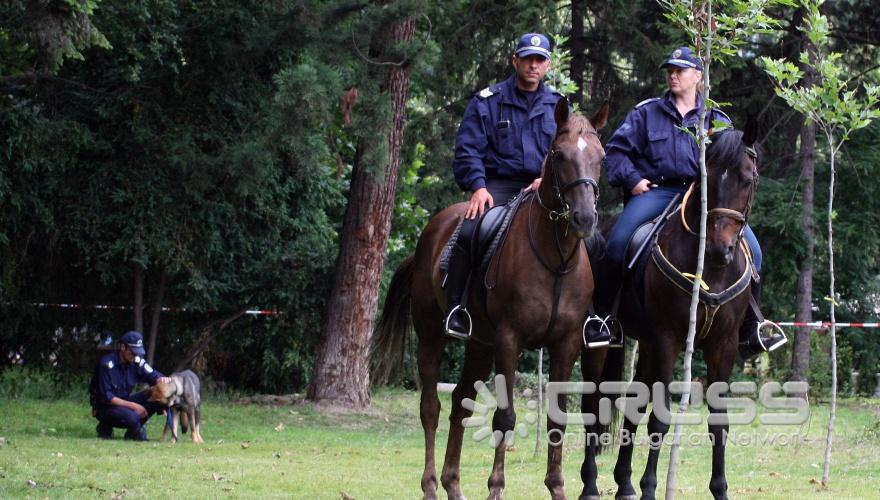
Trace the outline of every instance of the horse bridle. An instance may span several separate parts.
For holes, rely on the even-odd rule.
[[[599,187],[597,181],[590,177],[580,177],[561,186],[557,170],[554,164],[558,151],[555,146],[552,146],[548,155],[549,166],[553,171],[553,188],[554,194],[562,207],[562,211],[556,211],[546,207],[536,191],[536,198],[540,206],[548,212],[551,220],[568,219],[570,209],[570,205],[565,198],[565,193],[582,184],[586,184],[592,187],[595,196],[594,200],[594,204],[598,203],[599,193]],[[587,133],[594,135],[599,139],[599,133],[590,129]]]

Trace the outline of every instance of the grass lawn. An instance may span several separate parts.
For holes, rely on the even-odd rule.
[[[165,419],[155,418],[149,423],[150,443],[136,443],[120,440],[122,430],[115,430],[116,440],[95,440],[95,422],[83,401],[21,399],[0,401],[0,498],[190,498],[223,497],[266,498],[419,498],[419,482],[423,464],[423,439],[418,417],[418,394],[390,389],[375,395],[371,414],[325,414],[306,404],[278,407],[235,404],[208,398],[203,406],[203,445],[192,445],[187,434],[179,445],[157,442]],[[727,447],[727,474],[731,498],[789,499],[794,498],[880,498],[880,400],[842,400],[837,418],[830,489],[820,490],[828,405],[813,406],[810,420],[802,427],[773,427],[772,432],[805,435],[798,445],[782,442]],[[535,432],[532,428],[527,438],[519,440],[507,457],[505,497],[513,499],[548,498],[543,482],[546,451],[534,458]],[[684,446],[677,480],[678,498],[709,498],[710,448],[706,445]],[[493,454],[487,442],[474,442],[469,429],[465,442],[462,472],[464,493],[473,498],[484,497]],[[578,475],[583,449],[575,444],[566,444],[564,462],[568,497],[576,498],[582,486]],[[604,496],[614,497],[613,454],[599,458],[600,487]],[[449,394],[443,394],[444,409],[438,439],[438,461],[441,465],[448,427]],[[769,428],[755,425],[732,428],[742,436],[766,435]],[[648,446],[636,448],[634,484],[638,483]],[[669,448],[662,453],[658,491],[662,498]],[[516,412],[521,419],[529,412],[524,403]],[[687,428],[693,432],[704,432],[704,426]]]

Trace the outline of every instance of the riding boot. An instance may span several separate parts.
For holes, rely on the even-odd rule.
[[[607,258],[594,259],[591,254],[591,261],[596,262],[592,267],[594,278],[593,309],[588,316],[584,324],[582,333],[585,347],[590,349],[608,346],[614,340],[616,345],[623,339],[612,339],[610,326],[617,320],[611,316],[613,307],[619,288],[619,281],[612,268],[616,269],[620,266],[614,266]]]
[[[743,360],[748,361],[763,352],[771,352],[785,344],[788,339],[781,332],[778,326],[771,322],[766,320],[760,324],[758,316],[752,305],[746,310],[746,315],[739,331],[739,353]],[[760,305],[761,290],[762,286],[760,282],[753,282],[751,288],[755,306]],[[767,336],[761,336],[761,328],[765,326],[775,327],[780,332],[773,332]]]
[[[447,301],[447,312],[444,322],[444,331],[447,336],[452,338],[466,340],[470,337],[472,326],[471,319],[466,307],[462,307],[462,299],[469,280],[471,269],[469,250],[460,245],[460,240],[452,248],[448,263],[448,271],[443,283]]]

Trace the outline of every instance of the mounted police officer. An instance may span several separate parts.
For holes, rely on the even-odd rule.
[[[541,166],[555,134],[554,108],[561,95],[541,82],[550,67],[551,46],[547,36],[537,33],[528,33],[521,36],[510,60],[515,72],[506,80],[479,91],[471,100],[464,114],[456,138],[453,172],[459,187],[471,193],[467,211],[458,232],[458,239],[449,256],[448,271],[443,286],[446,293],[448,309],[445,324],[446,334],[454,338],[469,338],[470,318],[465,308],[461,307],[463,294],[471,272],[470,240],[477,225],[476,220],[482,216],[487,207],[504,204],[523,189],[536,189],[540,184]]]
[[[595,307],[599,317],[607,316],[618,293],[627,246],[637,227],[659,216],[676,195],[684,193],[699,174],[699,151],[693,137],[685,129],[695,130],[699,123],[699,115],[704,103],[701,92],[702,64],[689,48],[680,46],[661,66],[666,69],[668,90],[663,96],[642,101],[627,116],[606,145],[606,161],[609,183],[624,190],[624,209],[607,238],[606,261],[595,269],[597,285]],[[750,307],[740,332],[740,353],[745,360],[764,350],[771,351],[785,343],[785,337],[777,334],[767,338],[761,338],[757,318]],[[758,242],[750,227],[745,226],[744,237],[751,250],[756,270],[761,270],[762,254]],[[600,322],[588,322],[586,344],[610,340],[608,328],[599,328]],[[710,109],[703,127],[708,129],[715,120],[731,124],[730,118],[719,109]],[[757,304],[760,296],[760,284],[753,284],[752,288]]]
[[[130,395],[131,391],[139,382],[153,385],[158,382],[170,383],[171,379],[164,376],[149,365],[143,358],[145,354],[142,335],[136,331],[129,331],[120,338],[115,351],[102,357],[95,370],[90,386],[91,402],[94,416],[99,422],[96,428],[98,438],[108,439],[112,437],[113,427],[126,428],[125,438],[138,441],[147,441],[147,435],[144,425],[151,416],[164,410],[162,404],[148,401],[148,391]]]

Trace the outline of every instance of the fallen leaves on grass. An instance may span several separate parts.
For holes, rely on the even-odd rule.
[[[220,481],[224,479],[224,477],[223,476],[216,473],[212,473],[212,477],[214,481]]]
[[[246,449],[250,447],[250,443],[246,441],[241,443],[241,447],[242,449]]]
[[[279,423],[274,429],[276,432],[280,432],[284,430],[285,426],[284,426],[283,422]]]
[[[342,500],[354,500],[356,499],[352,496],[343,491],[340,491]]]
[[[33,480],[29,479],[28,481],[27,479],[27,485],[33,488],[37,486],[37,483]]]

